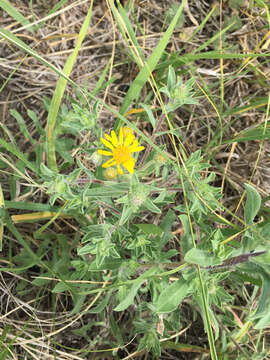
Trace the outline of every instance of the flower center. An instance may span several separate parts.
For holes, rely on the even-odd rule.
[[[113,150],[113,156],[114,160],[118,163],[124,163],[130,160],[130,152],[128,148],[128,147],[121,145],[123,146],[118,146],[117,148]]]

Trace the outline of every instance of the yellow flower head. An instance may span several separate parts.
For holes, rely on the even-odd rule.
[[[139,146],[138,141],[132,131],[123,131],[123,127],[120,127],[119,137],[118,139],[113,129],[110,134],[112,135],[104,134],[105,138],[100,139],[105,146],[110,149],[110,151],[104,150],[98,150],[99,154],[112,157],[101,166],[104,168],[108,168],[116,165],[119,174],[123,174],[122,165],[129,173],[133,173],[136,160],[132,157],[132,153],[137,152],[144,150],[144,146]]]

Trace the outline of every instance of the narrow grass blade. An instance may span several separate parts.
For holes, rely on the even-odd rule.
[[[59,9],[61,8],[61,6],[65,4],[68,0],[61,0],[60,2],[59,0],[49,12],[48,15],[50,15],[54,13]]]
[[[31,213],[16,215],[12,215],[11,218],[13,222],[13,223],[32,222],[45,220],[58,217],[61,218],[71,218],[71,216],[64,214],[60,214],[57,212],[53,212],[48,211],[44,212],[39,212]]]
[[[138,95],[144,85],[150,77],[152,72],[155,68],[165,49],[172,35],[173,31],[182,12],[184,8],[185,0],[184,0],[179,7],[177,12],[168,28],[149,58],[142,68],[130,87],[123,101],[120,111],[121,115],[125,113],[132,102]],[[120,124],[116,124],[117,127]]]
[[[237,142],[243,142],[257,140],[264,140],[266,139],[270,140],[270,128],[265,129],[261,126],[256,127],[256,128],[240,132],[235,138],[228,139],[223,141],[224,144],[227,144]]]
[[[28,25],[30,24],[29,20],[22,15],[9,1],[5,0],[1,0],[0,3],[0,7],[6,12],[15,20],[19,22],[22,26]],[[33,28],[31,27],[27,28],[32,32],[33,32]]]
[[[9,74],[5,80],[0,88],[0,93],[2,92],[7,85],[8,83],[12,77],[20,67],[26,58],[27,56],[26,54],[25,56],[17,65]]]
[[[47,129],[47,143],[48,165],[50,169],[57,170],[56,158],[55,151],[54,134],[54,130],[56,122],[56,118],[59,110],[60,105],[66,86],[67,82],[66,78],[60,77],[57,83],[50,107],[48,115]],[[64,67],[63,72],[66,77],[69,77],[78,54],[79,50],[86,35],[88,30],[91,18],[92,12],[93,0],[92,0],[86,17],[80,31],[76,45],[74,50],[68,59]]]
[[[132,27],[132,26],[125,9],[122,7],[120,3],[118,4],[119,12],[116,8],[112,0],[111,3],[111,8],[119,28],[125,41],[128,46],[134,61],[136,62],[140,69],[143,65],[144,53],[143,53],[139,44],[137,40],[136,35]],[[131,46],[129,45],[131,42]]]
[[[1,36],[6,40],[10,42],[18,47],[22,50],[24,51],[35,58],[46,66],[53,70],[56,73],[60,76],[64,78],[68,81],[74,86],[76,86],[76,84],[70,79],[61,71],[56,68],[55,66],[51,64],[43,58],[36,52],[27,45],[17,37],[9,31],[5,29],[1,28],[0,29],[0,36]]]
[[[186,344],[182,343],[175,343],[171,341],[161,342],[161,347],[164,349],[173,349],[180,352],[191,353],[205,353],[209,354],[209,349],[204,348],[199,346]]]
[[[62,207],[57,211],[59,212],[52,213],[50,213],[54,215],[50,216],[49,215],[50,220],[40,228],[36,231],[34,233],[34,237],[37,238],[46,230],[49,225],[55,221],[58,217],[64,216],[66,215],[62,214],[62,209],[63,211],[68,203],[68,201],[66,201]],[[48,213],[47,211],[46,213]]]
[[[250,54],[228,53],[221,53],[220,51],[214,50],[212,51],[203,52],[195,54],[193,53],[178,56],[163,62],[163,63],[159,64],[156,66],[156,70],[166,67],[170,65],[175,66],[179,65],[188,64],[191,62],[202,59],[244,59],[248,57],[252,58],[261,57],[269,57],[270,53],[260,53],[262,54],[256,53]]]
[[[101,74],[98,81],[97,82],[95,87],[93,91],[93,95],[96,96],[102,88],[108,71],[111,63],[111,61],[109,61],[106,65]]]
[[[192,35],[188,40],[189,42],[192,41],[196,34],[200,32],[203,28],[205,24],[206,24],[208,20],[216,10],[216,9],[218,5],[219,4],[215,3],[210,11],[202,22],[195,30]]]
[[[201,271],[199,265],[197,268],[199,277],[201,294],[202,300],[202,305],[204,312],[205,324],[208,337],[209,346],[210,346],[211,359],[214,360],[218,360],[217,353],[216,351],[214,337],[212,329],[210,316],[208,307],[208,303],[207,298],[205,286],[203,281]]]
[[[34,165],[30,162],[27,159],[22,153],[14,144],[8,143],[3,139],[0,138],[0,145],[2,146],[8,151],[14,155],[24,163],[25,165],[26,166],[34,172],[38,172]]]
[[[5,200],[5,205],[6,209],[16,209],[20,210],[37,211],[39,212],[48,211],[52,212],[57,211],[61,208],[60,207],[52,206],[51,206],[48,204],[37,203],[29,202],[21,202]]]
[[[233,25],[233,23],[229,25],[224,29],[216,34],[211,38],[205,42],[192,53],[194,54],[200,52],[208,46],[217,39],[218,39],[230,29]]]
[[[3,236],[4,220],[4,206],[5,208],[4,198],[1,186],[1,183],[0,186],[0,251],[2,251],[2,242]]]
[[[227,110],[224,114],[224,116],[228,117],[229,116],[244,113],[250,110],[257,109],[261,108],[266,106],[268,102],[268,97],[263,97],[258,100],[254,101],[251,101],[248,105],[242,106],[238,106],[234,108],[230,109]]]

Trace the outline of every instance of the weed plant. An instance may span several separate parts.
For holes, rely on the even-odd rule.
[[[194,4],[190,1],[167,3],[159,39],[149,52],[139,43],[139,37],[148,38],[140,19],[140,6],[133,1],[115,2],[108,0],[103,4],[113,27],[113,45],[111,58],[103,68],[92,89],[70,78],[88,35],[94,9],[101,5],[91,1],[79,1],[70,5],[65,1],[58,2],[39,21],[29,18],[15,2],[1,1],[2,14],[7,14],[20,25],[20,33],[33,37],[47,26],[47,21],[72,7],[83,6],[87,9],[75,42],[62,70],[18,34],[18,28],[11,29],[5,24],[0,30],[1,40],[15,52],[19,49],[21,58],[16,68],[3,79],[1,90],[3,95],[25,61],[22,56],[37,62],[58,76],[52,96],[43,95],[38,107],[20,108],[8,103],[10,115],[3,111],[13,121],[14,129],[4,121],[0,124],[0,237],[1,241],[0,274],[1,282],[0,359],[131,359],[139,357],[147,359],[269,359],[270,291],[270,251],[269,197],[266,188],[256,182],[269,140],[269,72],[264,71],[269,63],[265,42],[269,44],[269,32],[258,32],[257,46],[247,53],[240,50],[232,37],[242,29],[244,13],[261,18],[262,30],[270,27],[269,4],[263,1],[225,1],[210,7],[201,1],[200,16],[194,18]],[[121,52],[129,66],[136,66],[137,71],[116,107],[107,98],[108,91],[118,80],[113,75],[116,34],[121,34]],[[258,80],[258,96],[251,94],[237,103],[227,92],[233,82],[237,86],[250,86]],[[253,159],[251,174],[237,173],[233,164],[243,149],[257,149],[243,155]],[[196,41],[211,21],[216,21],[219,16],[222,27],[202,42]],[[237,126],[249,112],[255,117],[258,107],[260,121]],[[183,28],[179,39],[192,48],[174,49],[175,35]],[[216,70],[203,68],[207,62],[216,61],[219,66]],[[33,15],[37,9],[31,1],[29,7]],[[226,60],[231,61],[232,70],[227,70]]]

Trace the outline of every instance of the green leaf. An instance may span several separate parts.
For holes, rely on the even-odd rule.
[[[167,82],[167,87],[169,92],[173,90],[172,89],[175,87],[177,80],[176,82],[176,77],[174,69],[172,66],[169,66]]]
[[[258,323],[253,327],[256,329],[262,329],[270,323],[270,277],[261,267],[260,274],[260,275],[262,279],[262,287],[256,314],[251,318],[252,320],[259,319]]]
[[[261,315],[263,315],[256,325],[255,324],[254,329],[260,330],[269,325],[270,321],[270,313],[269,309],[265,312],[266,313]]]
[[[123,338],[122,337],[120,328],[115,320],[113,316],[113,314],[111,314],[109,320],[110,329],[113,335],[116,339],[119,346],[123,346],[124,344]]]
[[[52,293],[61,293],[65,291],[70,290],[70,286],[63,282],[59,282],[59,284],[58,282],[52,290]]]
[[[203,266],[211,266],[221,264],[222,261],[218,259],[217,259],[207,251],[196,248],[193,248],[187,252],[184,258],[186,262],[195,264]]]
[[[117,183],[105,182],[102,186],[90,187],[92,188],[85,190],[85,195],[89,197],[118,197],[122,195],[128,191],[129,187],[130,186],[126,183]]]
[[[138,278],[136,280],[132,286],[128,295],[124,300],[120,302],[120,304],[113,310],[116,311],[120,311],[124,310],[129,306],[134,303],[134,298],[137,293],[138,289],[140,288],[141,284],[145,282],[147,277],[154,274],[158,271],[158,267],[154,266],[148,270],[146,271]]]
[[[163,234],[161,238],[161,244],[164,246],[172,237],[173,236],[171,230],[173,224],[176,218],[175,214],[170,208],[167,213],[163,219],[160,225],[161,229],[163,230]]]
[[[35,278],[31,283],[36,286],[41,287],[47,285],[52,280],[42,278],[45,277],[49,277],[51,274],[47,272],[45,273],[44,273],[39,277]]]
[[[38,118],[35,112],[29,109],[27,109],[27,113],[28,115],[34,123],[39,134],[43,137],[45,137],[46,134],[40,123]]]
[[[165,341],[167,342],[162,342],[161,345],[162,349],[173,349],[180,352],[190,352],[205,353],[209,353],[209,350],[203,347],[198,346],[194,345],[191,345],[183,343],[175,343],[171,341]]]
[[[161,213],[161,211],[153,202],[150,198],[147,198],[144,203],[144,205],[143,203],[144,207],[148,208],[146,209],[149,210],[151,212],[159,214]]]
[[[133,207],[129,206],[130,205],[125,204],[123,208],[119,222],[119,225],[122,226],[128,221],[134,212],[134,211]]]
[[[150,122],[154,130],[156,127],[157,121],[154,115],[153,114],[153,113],[149,106],[145,104],[141,104],[144,109],[146,112],[148,116]]]
[[[161,293],[155,305],[156,305],[156,310],[158,314],[171,312],[177,309],[178,306],[182,301],[189,293],[191,288],[191,283],[186,281],[185,280],[181,278],[172,284],[167,286]]]
[[[93,313],[95,314],[99,313],[104,310],[105,306],[107,306],[107,304],[108,304],[111,297],[111,291],[109,291],[105,297],[97,306],[93,308],[88,311],[89,313]]]
[[[270,139],[270,129],[268,128],[264,129],[262,126],[258,126],[258,127],[253,129],[241,132],[238,135],[238,136],[231,139],[225,140],[223,143],[225,144],[237,142],[242,142],[256,140],[261,140]],[[252,108],[252,106],[248,107],[251,108]]]
[[[181,240],[181,247],[184,255],[192,248],[193,248],[192,238],[190,232],[190,224],[188,218],[188,216],[184,214],[183,214],[179,216],[179,218],[180,220],[184,230],[184,233]]]
[[[122,311],[124,310],[134,303],[134,299],[140,287],[145,280],[142,280],[133,284],[127,296],[118,306],[113,309],[115,311]]]
[[[15,109],[11,109],[10,112],[11,114],[17,121],[21,131],[25,138],[26,138],[30,141],[32,145],[34,145],[38,142],[34,139],[33,139],[28,130],[24,119],[23,118]]]
[[[261,198],[259,194],[255,188],[248,184],[245,184],[246,191],[247,193],[247,197],[245,207],[245,221],[247,225],[251,225],[260,208],[261,204]]]
[[[162,235],[163,231],[160,227],[154,224],[133,224],[137,227],[142,230],[145,234],[150,235],[150,234],[157,235]]]

